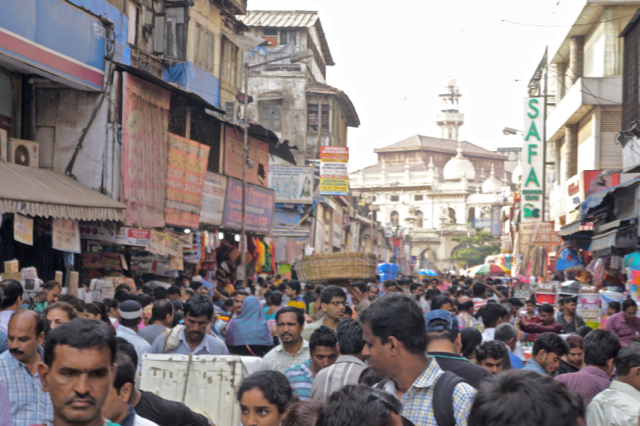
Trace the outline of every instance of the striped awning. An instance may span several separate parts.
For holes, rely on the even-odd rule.
[[[90,220],[105,221],[123,221],[126,206],[108,197],[86,187],[71,178],[46,170],[0,162],[0,213],[19,213],[24,215],[60,218],[90,221]]]

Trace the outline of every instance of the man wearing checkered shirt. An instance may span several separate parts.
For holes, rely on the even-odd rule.
[[[426,326],[421,310],[412,299],[404,295],[393,294],[375,300],[361,317],[365,345],[363,352],[375,376],[390,379],[385,387],[386,391],[395,395],[402,404],[402,416],[413,422],[417,426],[437,426],[432,404],[435,386],[438,380],[444,373],[435,360],[426,356],[427,340]],[[475,393],[474,389],[466,383],[460,383],[455,386],[452,397],[455,422],[456,426],[466,426]]]

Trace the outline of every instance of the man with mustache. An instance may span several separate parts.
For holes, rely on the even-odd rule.
[[[44,318],[31,310],[17,310],[8,323],[8,337],[7,341],[9,350],[0,355],[0,379],[6,386],[11,407],[11,416],[15,426],[28,426],[53,421],[53,409],[49,395],[42,386],[38,368],[43,359],[44,355],[40,346],[44,338]]]
[[[53,426],[114,426],[111,421],[103,419],[102,410],[117,369],[115,364],[116,344],[115,337],[103,322],[83,318],[73,320],[58,327],[48,333],[45,344],[44,359],[38,369],[42,382],[43,391],[50,393],[50,400],[53,405]]]
[[[283,373],[290,367],[300,364],[310,358],[309,344],[301,335],[304,329],[304,310],[294,307],[288,306],[279,310],[276,314],[276,320],[278,336],[282,343],[271,350],[263,359],[261,369],[264,370],[274,370]]]
[[[184,318],[185,326],[179,326],[169,330],[157,337],[150,349],[149,353],[156,354],[162,353],[187,355],[191,354],[196,355],[228,355],[229,353],[227,348],[223,341],[215,337],[207,332],[214,314],[214,308],[212,303],[206,296],[200,295],[195,295],[188,300],[184,306]],[[177,333],[177,345],[173,345],[169,350],[167,343],[173,339],[173,333]]]

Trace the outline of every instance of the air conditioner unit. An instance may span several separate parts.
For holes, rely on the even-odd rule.
[[[38,168],[39,162],[39,146],[38,142],[16,139],[9,139],[9,144],[8,148],[9,152],[9,162],[14,164]]]

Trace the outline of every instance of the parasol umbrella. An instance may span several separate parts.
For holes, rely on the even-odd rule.
[[[475,266],[469,269],[468,272],[469,276],[473,277],[477,275],[503,275],[511,272],[503,266],[496,264],[486,263],[484,264]]]

